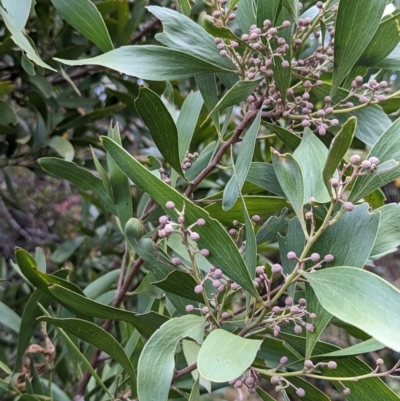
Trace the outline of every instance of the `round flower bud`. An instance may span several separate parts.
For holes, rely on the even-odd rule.
[[[259,215],[253,215],[251,218],[252,221],[255,222],[259,222],[261,219]]]
[[[185,308],[186,312],[190,313],[194,310],[194,306],[190,304],[188,306],[187,304]]]
[[[297,257],[296,253],[292,251],[291,251],[287,253],[287,258],[290,260],[295,260]]]
[[[352,211],[354,209],[354,205],[350,202],[344,202],[343,204],[343,208],[347,211]]]
[[[328,254],[324,256],[324,261],[328,263],[329,263],[333,262],[334,258],[334,256],[330,254]]]
[[[196,284],[195,290],[194,288],[195,293],[199,294],[200,293],[203,291],[203,286],[202,284],[198,284],[197,286]]]
[[[178,219],[178,223],[180,224],[184,224],[185,222],[185,217],[183,216],[179,216]]]
[[[205,257],[208,257],[210,255],[210,251],[209,250],[204,248],[205,249],[201,249],[200,252],[200,254]]]
[[[314,366],[313,362],[310,360],[305,360],[304,362],[304,366],[308,369],[312,369]]]
[[[227,52],[226,50],[222,50],[218,53],[223,57],[226,57],[228,53]]]
[[[161,224],[165,224],[169,221],[169,217],[165,215],[161,216],[159,219],[159,223]]]
[[[234,13],[231,13],[230,15],[229,13],[228,20],[231,21],[235,20],[236,16]]]
[[[255,394],[256,392],[256,388],[255,387],[252,387],[248,388],[249,395],[250,394]]]
[[[360,97],[359,95],[359,102],[362,104],[364,104],[368,102],[368,98],[365,96],[361,95]]]
[[[201,218],[200,217],[197,221],[197,225],[202,226],[206,225],[206,223],[205,219]]]
[[[264,272],[264,266],[257,266],[256,269],[256,273],[259,274],[263,274]]]
[[[281,310],[282,309],[278,306],[275,306],[272,308],[272,312],[275,314],[279,313]]]
[[[178,266],[182,264],[182,260],[178,257],[173,257],[172,260],[172,264],[176,266]]]
[[[234,236],[236,233],[237,232],[236,229],[233,228],[229,230],[229,234],[232,236]]]
[[[324,100],[326,104],[327,103],[330,103],[332,99],[331,98],[330,96],[325,96]]]
[[[227,320],[230,316],[228,312],[223,312],[221,315],[221,319],[223,320]]]
[[[302,327],[298,325],[297,324],[294,328],[295,335],[296,334],[301,334],[302,332]]]
[[[310,324],[307,323],[305,326],[306,327],[306,331],[311,332],[315,331],[314,330],[314,325]]]
[[[289,61],[285,60],[281,63],[282,68],[288,68],[290,64],[289,65]]]
[[[361,158],[359,155],[355,154],[350,157],[350,162],[352,165],[356,165],[360,162]]]
[[[337,367],[337,363],[334,361],[329,361],[327,365],[328,368],[331,369],[336,369]]]
[[[242,40],[244,41],[248,41],[249,39],[249,35],[247,34],[243,34],[241,37]]]
[[[382,94],[378,94],[380,95],[376,95],[376,99],[380,102],[382,102],[386,100],[386,96]]]
[[[320,9],[324,8],[323,7],[323,2],[322,1],[318,1],[316,4],[316,7]]]
[[[166,203],[166,207],[171,210],[175,208],[175,203],[173,201],[169,201],[167,202]]]
[[[230,286],[231,290],[235,291],[235,290],[239,289],[239,285],[236,283],[234,282],[230,284]]]
[[[379,159],[375,157],[371,157],[367,160],[372,164],[375,165],[375,166],[379,164]]]
[[[214,40],[215,44],[219,44],[223,42],[221,38],[215,38]]]
[[[333,107],[327,107],[325,110],[325,115],[329,115],[333,113],[334,110]]]
[[[339,125],[339,120],[337,119],[334,119],[330,120],[330,122],[331,126],[335,126]]]
[[[243,384],[242,380],[239,379],[238,381],[237,379],[234,385],[236,388],[242,388]]]
[[[280,364],[283,365],[287,364],[288,360],[288,357],[284,356],[282,356],[280,360]]]
[[[306,394],[304,389],[302,388],[298,388],[296,391],[296,395],[300,397],[304,397],[305,395]]]
[[[268,28],[267,34],[273,36],[277,34],[277,32],[278,32],[276,28],[270,28],[269,30]]]
[[[354,103],[350,102],[347,102],[346,105],[347,108],[351,108],[354,107]]]
[[[222,283],[218,280],[214,280],[212,283],[212,285],[214,288],[218,288],[221,284]]]
[[[346,386],[343,390],[343,395],[346,396],[350,395],[351,392],[349,388],[347,387]]]
[[[313,217],[313,213],[310,211],[309,211],[305,213],[305,217],[308,221],[309,220]]]
[[[200,236],[197,232],[193,232],[190,234],[190,238],[194,241],[197,241],[200,237]]]
[[[334,188],[337,188],[339,185],[339,180],[335,178],[332,178],[330,182],[331,182],[331,186]]]
[[[381,366],[385,363],[384,362],[382,358],[378,358],[376,361],[376,365]]]
[[[290,313],[292,314],[299,313],[300,309],[296,306],[292,306],[290,309]]]
[[[210,311],[208,307],[206,306],[205,305],[202,309],[202,313],[205,315],[209,313]]]
[[[388,84],[386,81],[382,81],[379,83],[379,87],[382,88],[386,88]]]
[[[246,376],[245,383],[248,388],[253,388],[255,384],[255,380],[253,376],[248,376],[247,378]]]
[[[320,259],[320,255],[317,253],[312,253],[310,257],[311,261],[316,262],[318,262]]]
[[[164,230],[167,234],[171,234],[174,230],[174,226],[173,228],[172,224],[169,224],[169,223],[165,225]]]
[[[222,270],[220,269],[216,269],[214,272],[214,277],[217,279],[221,279],[222,277]]]
[[[271,384],[275,385],[279,383],[280,381],[280,377],[278,376],[272,376],[270,380]]]
[[[271,272],[274,274],[276,274],[281,273],[283,269],[281,265],[279,264],[273,264],[271,268]]]
[[[302,120],[301,124],[303,127],[307,127],[310,126],[310,122],[309,121],[304,119],[305,120]]]
[[[217,289],[219,293],[221,293],[225,291],[225,287],[222,283]]]
[[[290,27],[291,24],[290,21],[286,20],[284,22],[283,20],[282,26],[283,28],[287,28]]]
[[[293,304],[293,298],[288,296],[285,300],[285,305],[289,306]]]
[[[368,170],[372,167],[372,163],[368,160],[364,160],[361,164],[361,167],[364,169]]]
[[[315,320],[316,318],[317,317],[315,313],[310,313],[309,316],[310,319]]]
[[[359,76],[356,76],[355,81],[359,84],[363,82],[363,77]]]
[[[322,126],[318,129],[318,133],[320,136],[324,136],[326,133],[326,128],[323,126]]]

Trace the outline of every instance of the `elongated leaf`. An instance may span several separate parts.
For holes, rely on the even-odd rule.
[[[257,163],[251,163],[246,179],[246,181],[250,182],[260,187],[281,197],[285,197],[285,193],[284,193],[278,180],[274,169],[272,164],[256,162]]]
[[[255,272],[257,260],[257,246],[256,239],[252,222],[242,195],[240,197],[242,204],[243,212],[245,219],[245,244],[246,242],[244,257],[246,264],[252,278],[253,280],[255,277]],[[247,294],[247,304],[250,300],[250,298]]]
[[[21,358],[29,344],[32,336],[38,324],[36,318],[42,314],[42,312],[38,305],[39,303],[43,308],[47,309],[49,305],[53,302],[53,298],[37,288],[30,297],[26,305],[22,316],[21,325],[22,330],[19,330],[17,355],[16,360],[16,369]],[[70,272],[64,268],[53,273],[56,276],[65,279]]]
[[[103,201],[107,211],[113,214],[116,214],[115,206],[113,201],[104,186],[101,180],[85,169],[76,165],[77,164],[56,158],[46,157],[39,159],[39,163],[42,169],[54,175],[68,180],[77,185],[84,190],[91,190]]]
[[[254,0],[241,0],[238,4],[238,8],[236,11],[236,21],[242,33],[248,33],[251,26],[256,23],[256,16],[254,6]]]
[[[272,25],[275,26],[275,20],[277,16],[279,9],[281,6],[282,0],[271,0],[267,1],[257,1],[257,9],[256,13],[257,15],[257,25],[259,28],[263,28],[263,22],[267,19],[271,21]]]
[[[305,190],[303,177],[300,165],[292,154],[286,154],[282,155],[272,149],[272,160],[275,172],[279,182],[288,200],[292,206],[297,216],[301,222],[304,221],[303,212],[303,206],[305,198]]]
[[[216,25],[213,17],[209,16],[204,11],[200,16],[199,20],[201,25],[204,29],[206,31],[214,37],[218,37],[219,38],[232,40],[240,42],[242,41],[233,33],[231,29],[223,26]]]
[[[110,51],[114,48],[106,26],[100,13],[94,4],[89,0],[51,0],[56,9],[67,22],[74,28],[94,43],[104,52]]]
[[[150,337],[156,329],[157,329],[168,319],[163,316],[152,312],[146,315],[138,315],[132,312],[105,305],[73,293],[69,290],[58,285],[50,285],[49,290],[52,296],[67,307],[77,310],[86,315],[106,319],[110,319],[127,322],[131,324],[145,337]]]
[[[233,63],[227,58],[221,57],[212,36],[205,31],[202,27],[189,18],[177,12],[166,7],[148,6],[148,10],[162,22],[163,26],[163,32],[154,36],[158,41],[172,49],[178,50],[194,56],[198,59],[211,64],[231,71],[235,69]],[[175,68],[179,67],[176,64]],[[176,62],[179,63],[178,59]]]
[[[294,21],[297,21],[298,14],[299,8],[299,0],[282,0],[282,3],[283,7],[287,9],[291,17]]]
[[[23,32],[16,27],[13,20],[5,10],[0,6],[0,13],[7,28],[10,32],[12,36],[11,37],[15,44],[21,48],[25,53],[26,57],[32,61],[36,64],[44,68],[49,69],[53,71],[57,71],[54,69],[44,62],[42,60],[37,53],[37,52],[33,47],[26,36],[25,36]]]
[[[286,200],[281,198],[269,196],[244,196],[243,198],[248,212],[250,216],[256,215],[260,215],[261,218],[277,212],[283,208],[289,206]],[[239,199],[229,211],[223,211],[221,202],[216,203],[208,206],[204,209],[210,214],[210,216],[219,220],[223,225],[230,225],[235,219],[241,222],[244,222],[244,217],[241,200]]]
[[[368,353],[380,350],[384,348],[385,346],[375,339],[372,338],[367,340],[349,347],[339,350],[320,355],[317,357],[345,357],[359,355],[364,353]]]
[[[147,80],[160,81],[170,81],[193,77],[198,74],[210,72],[235,72],[234,67],[228,68],[220,64],[213,64],[209,62],[185,52],[160,46],[150,45],[142,45],[140,46],[124,46],[101,55],[92,58],[76,60],[54,59],[60,62],[71,66],[86,65],[97,65],[109,68],[125,74]]]
[[[277,135],[280,140],[289,148],[289,150],[293,151],[299,146],[301,142],[301,138],[296,135],[293,133],[281,127],[263,121],[263,124],[268,127],[269,130]]]
[[[400,348],[400,340],[398,334],[400,327],[400,320],[397,313],[400,307],[400,291],[378,276],[367,271],[351,267],[338,267],[331,269],[326,269],[312,273],[303,273],[310,283],[321,305],[329,312],[344,321],[350,323],[369,334],[383,344],[398,352]]]
[[[310,198],[314,197],[317,202],[324,203],[328,202],[331,199],[329,193],[323,184],[323,171],[328,155],[328,151],[325,146],[309,128],[305,128],[303,136],[300,144],[293,153],[293,157],[297,160],[300,166],[303,177],[307,177],[304,180],[304,193],[303,204],[307,203]]]
[[[206,219],[206,226],[197,226],[196,229],[200,236],[198,243],[200,248],[206,248],[210,250],[210,255],[207,259],[214,265],[222,269],[224,273],[254,295],[257,295],[243,259],[232,239],[219,222],[211,218],[208,213],[201,208],[195,205],[182,195],[156,177],[148,170],[137,161],[128,153],[114,142],[108,138],[102,137],[103,143],[107,151],[128,177],[140,188],[146,192],[159,203],[164,210],[164,212],[175,220],[177,217],[176,212],[167,208],[166,203],[172,200],[180,211],[185,204],[185,218],[188,225],[192,224],[200,218]]]
[[[323,172],[323,177],[325,185],[329,193],[331,192],[330,180],[334,175],[335,172],[341,162],[352,142],[356,128],[357,124],[357,119],[354,117],[350,117],[342,127],[339,133],[335,137],[330,149],[325,165]]]
[[[104,293],[108,291],[113,284],[117,283],[120,272],[120,269],[115,269],[104,274],[99,277],[86,286],[84,293],[88,298],[93,299],[97,298]]]
[[[122,347],[112,335],[93,323],[78,319],[73,318],[61,319],[42,316],[38,320],[47,322],[63,329],[90,344],[93,345],[112,357],[114,359],[123,367],[125,372],[130,376],[131,382],[132,393],[136,395],[136,376],[135,371],[130,360]]]
[[[189,149],[190,144],[193,136],[203,103],[203,99],[200,90],[196,92],[192,92],[188,95],[183,104],[177,121],[176,126],[178,134],[179,150],[179,157],[181,163],[184,158],[186,153]]]
[[[201,375],[206,378],[214,382],[225,382],[239,377],[253,362],[255,358],[262,341],[258,340],[245,339],[221,329],[216,329],[210,333],[204,342],[200,350],[198,358],[198,368]]]
[[[126,223],[132,216],[132,198],[130,190],[130,184],[126,176],[115,163],[112,158],[108,157],[107,160],[108,167],[115,206],[122,230],[123,231]],[[113,127],[110,125],[108,132],[108,136],[121,146],[121,138],[118,123]],[[103,184],[105,188],[107,186]]]
[[[381,62],[395,49],[399,42],[398,24],[400,23],[400,13],[398,9],[394,14],[383,20],[380,24],[372,39],[357,62],[357,65],[372,67],[376,67]]]
[[[379,172],[379,168],[376,172],[361,177],[357,177],[352,188],[349,198],[350,202],[355,202],[377,189],[385,185],[400,176],[400,164],[392,166],[394,167],[388,171]],[[381,165],[385,162],[389,162],[391,160],[395,160],[396,163],[400,162],[400,138],[398,134],[400,127],[400,119],[397,119],[381,136],[369,153],[368,158],[373,156],[378,158]]]
[[[159,288],[171,293],[178,295],[187,299],[190,299],[200,303],[204,303],[203,296],[194,292],[194,288],[197,284],[193,277],[189,274],[181,271],[175,270],[168,275],[164,280],[160,281],[153,282],[152,284]]]
[[[252,159],[257,135],[259,130],[261,118],[261,109],[255,119],[247,131],[242,143],[234,168],[235,171],[226,185],[224,191],[223,196],[222,207],[224,211],[231,210],[237,200],[246,178]]]
[[[265,391],[260,387],[257,387],[256,392],[257,390],[257,393],[263,401],[276,401],[276,399],[271,396]]]
[[[339,266],[350,266],[362,268],[366,262],[374,245],[378,231],[380,217],[377,213],[371,214],[368,211],[368,204],[364,203],[354,207],[353,211],[344,213],[335,224],[329,227],[319,238],[311,248],[310,253],[315,252],[319,253],[323,259],[325,255],[330,254],[334,256],[333,262],[324,265],[324,267]],[[310,267],[314,264],[310,262],[306,265]]]
[[[332,315],[323,308],[319,302],[311,286],[307,283],[305,287],[305,298],[307,302],[307,309],[317,316],[317,320],[313,321],[309,318],[309,323],[313,324],[315,328],[312,332],[306,331],[306,343],[305,358],[308,359],[310,358],[313,352],[315,346],[324,330],[329,323],[332,317]]]
[[[400,69],[400,45],[399,45],[383,60],[382,60],[378,67],[381,68],[389,69],[394,70],[396,71]]]
[[[391,203],[375,210],[376,213],[380,213],[380,220],[379,227],[375,243],[370,255],[371,256],[375,256],[384,254],[390,252],[394,252],[400,244],[400,204]]]
[[[21,319],[19,315],[13,310],[8,306],[2,302],[0,302],[0,313],[2,317],[1,320],[1,325],[7,327],[17,333],[19,333],[21,323]]]
[[[257,233],[256,237],[257,245],[271,240],[281,231],[287,227],[288,223],[285,217],[286,217],[288,210],[287,208],[283,208],[280,216],[272,216],[265,222]]]
[[[218,102],[218,94],[215,76],[215,74],[207,73],[209,74],[200,74],[195,77],[196,83],[199,89],[204,100],[204,102],[208,111],[211,112],[215,106]],[[215,112],[211,114],[211,118],[218,132],[219,130],[219,122],[218,113]]]
[[[250,95],[251,95],[261,81],[260,78],[259,80],[245,81],[239,81],[233,86],[229,90],[221,99],[216,106],[212,110],[207,118],[211,115],[216,112],[237,104],[246,99]]]
[[[181,161],[179,155],[179,148],[177,128],[171,115],[159,96],[149,89],[142,87],[140,90],[139,97],[135,100],[135,105],[141,118],[147,126],[152,137],[157,147],[164,157],[167,162],[182,176],[184,176],[181,166]]]
[[[2,4],[7,11],[14,25],[18,30],[22,31],[24,28],[29,17],[30,13],[32,0],[21,0],[17,2],[14,0],[2,0]]]
[[[191,315],[187,315],[179,318],[175,318],[168,321],[158,330],[154,334],[145,345],[139,359],[138,368],[138,393],[140,401],[167,401],[169,389],[173,375],[174,367],[174,356],[176,348],[182,339],[187,338],[191,338],[200,344],[203,340],[206,318]]]
[[[378,28],[383,13],[387,3],[386,0],[340,0],[339,5],[335,29],[335,38],[333,82],[332,81],[331,95],[335,94],[336,91],[340,85],[367,47]]]
[[[53,136],[49,139],[48,144],[48,146],[52,148],[66,160],[71,162],[74,158],[75,152],[73,147],[71,143],[65,138],[61,136]]]

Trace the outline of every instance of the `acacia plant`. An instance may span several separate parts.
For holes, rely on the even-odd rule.
[[[23,80],[43,93],[17,96],[9,112],[17,114],[32,102],[38,131],[47,112],[46,131],[16,142],[14,156],[7,152],[8,164],[31,160],[29,167],[67,180],[79,187],[86,206],[78,236],[60,245],[52,244],[47,259],[38,247],[34,258],[27,250],[16,248],[12,272],[20,272],[28,299],[17,317],[19,334],[15,352],[2,361],[4,399],[37,400],[114,400],[165,401],[169,399],[210,400],[209,392],[218,397],[230,386],[238,399],[285,400],[399,400],[393,378],[399,378],[400,326],[400,291],[378,274],[375,261],[400,246],[400,208],[389,202],[381,188],[400,177],[400,133],[398,81],[400,12],[385,0],[304,1],[292,0],[179,0],[175,2],[62,0],[17,2],[2,0],[1,14],[10,43],[8,51],[23,71]],[[341,349],[327,333],[335,327],[347,334],[350,346]],[[90,105],[92,85],[101,85],[100,98]],[[47,14],[55,25],[45,30]]]

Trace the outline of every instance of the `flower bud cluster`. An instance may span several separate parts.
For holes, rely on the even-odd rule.
[[[275,390],[276,392],[280,392],[290,387],[294,388],[297,396],[299,397],[303,397],[307,394],[306,393],[304,389],[300,387],[297,387],[289,381],[284,377],[276,375],[271,377],[270,381],[272,385],[275,385]]]
[[[199,155],[198,152],[194,152],[194,153],[187,152],[181,166],[182,166],[182,170],[185,171],[190,168],[193,162],[198,156]]]
[[[239,390],[243,388],[243,386],[247,387],[247,389],[250,394],[254,394],[256,393],[256,389],[258,385],[258,374],[255,370],[250,368],[248,372],[244,373],[243,375],[238,378],[229,381],[229,384],[234,386],[235,388]]]
[[[310,360],[309,359],[304,361],[304,367],[303,371],[306,373],[311,373],[320,367],[326,367],[333,370],[337,368],[337,364],[335,361],[323,362],[319,362],[315,364]]]

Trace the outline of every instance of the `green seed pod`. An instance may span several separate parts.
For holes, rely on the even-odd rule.
[[[140,240],[143,235],[144,230],[142,224],[140,220],[136,218],[130,218],[126,224],[125,229],[125,235],[129,238],[133,238],[136,240]]]

